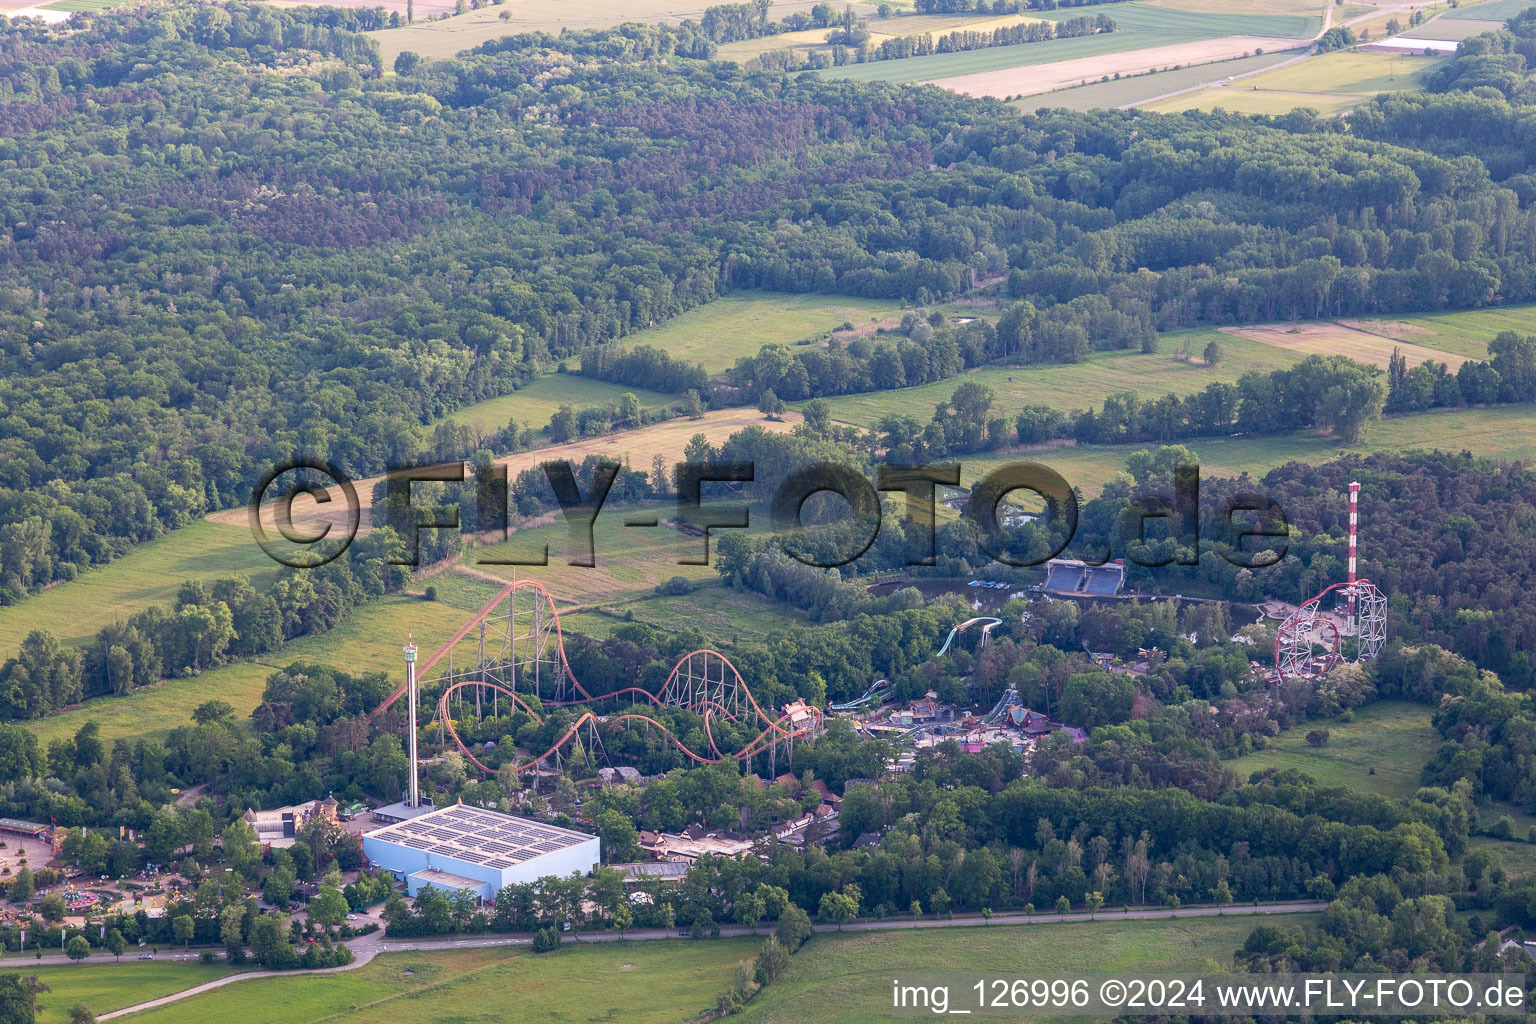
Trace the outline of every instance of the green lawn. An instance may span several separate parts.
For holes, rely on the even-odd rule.
[[[996,412],[1012,417],[1026,404],[1048,405],[1063,412],[1101,405],[1106,395],[1132,390],[1148,401],[1172,392],[1181,396],[1199,391],[1215,381],[1233,383],[1244,373],[1253,370],[1266,371],[1288,367],[1300,358],[1297,353],[1245,338],[1204,330],[1168,333],[1162,336],[1161,353],[1145,355],[1137,351],[1101,352],[1078,364],[1034,364],[1022,366],[986,366],[954,378],[905,389],[839,397],[833,401],[833,416],[838,421],[868,428],[890,413],[908,415],[927,423],[937,404],[948,400],[962,382],[978,382],[993,389]],[[1212,337],[1219,342],[1224,354],[1216,368],[1176,359],[1173,353],[1187,336],[1197,357]]]
[[[744,938],[697,942],[675,941],[576,945],[544,957],[509,948],[387,954],[356,970],[326,976],[304,975],[241,982],[134,1016],[135,1024],[204,1024],[209,1021],[270,1024],[308,1024],[321,1019],[339,1024],[493,1024],[529,1021],[682,1024],[700,1017],[729,982],[736,964],[753,958],[761,939]],[[745,1019],[800,1024],[848,1024],[889,1019],[885,1006],[892,970],[1058,972],[1127,970],[1214,971],[1230,967],[1232,955],[1256,924],[1272,918],[1236,917],[906,930],[865,933],[820,932],[792,959],[790,969],[764,991],[745,1012]],[[1273,919],[1290,925],[1312,919],[1311,915],[1283,915]]]
[[[848,933],[821,931],[793,958],[790,969],[758,997],[743,1016],[754,1024],[861,1024],[893,1020],[889,1007],[891,978],[897,971],[966,972],[997,971],[1020,977],[1085,972],[1213,972],[1231,969],[1232,955],[1260,922],[1294,925],[1311,919],[1311,914],[1278,916],[1117,921]]]
[[[0,970],[14,970],[26,975],[35,975],[52,989],[39,999],[42,1008],[37,1017],[38,1024],[61,1024],[68,1021],[70,1008],[81,1002],[97,1015],[171,994],[234,973],[228,967],[210,967],[184,962],[140,962],[130,959],[117,963],[105,954],[99,954],[102,959],[77,965],[46,967],[28,967],[24,959],[0,962]]]
[[[1030,113],[1041,107],[1058,107],[1079,111],[1126,106],[1179,90],[1222,81],[1229,77],[1262,69],[1291,59],[1297,51],[1277,51],[1255,56],[1192,66],[1092,84],[1041,95],[1026,96],[1012,104],[1023,112]]]
[[[1399,799],[1410,797],[1419,787],[1420,773],[1440,741],[1430,722],[1431,710],[1424,705],[1402,701],[1381,701],[1356,711],[1353,722],[1321,721],[1302,724],[1272,739],[1265,750],[1224,763],[1243,775],[1272,768],[1301,770],[1325,786],[1343,787]],[[1324,747],[1312,747],[1304,741],[1308,731],[1324,727],[1332,734]]]
[[[75,580],[54,587],[13,606],[0,608],[0,650],[11,656],[28,631],[46,629],[65,642],[78,644],[113,622],[123,620],[151,604],[171,604],[182,582],[246,573],[258,588],[274,582],[281,567],[262,551],[247,528],[201,520],[142,545],[103,567],[90,569]]]
[[[388,954],[359,969],[326,976],[300,976],[242,982],[134,1016],[134,1024],[307,1024],[324,1019],[335,1024],[435,1024],[621,1021],[625,1024],[683,1024],[713,1006],[716,994],[728,986],[736,963],[754,956],[760,940],[737,939],[694,943],[678,941],[567,946],[551,956],[534,956],[519,948]]]
[[[755,355],[763,344],[777,343],[791,345],[800,340],[834,330],[846,321],[858,324],[873,317],[900,315],[902,306],[896,301],[830,295],[737,291],[674,318],[654,328],[633,334],[622,340],[625,345],[649,345],[663,350],[673,357],[691,363],[700,363],[712,374],[728,369],[739,357]]]
[[[678,400],[674,396],[610,383],[573,374],[550,374],[536,379],[512,394],[485,400],[456,410],[443,418],[450,422],[478,426],[488,433],[502,429],[510,422],[542,430],[561,405],[569,404],[579,409],[585,407],[618,405],[620,397],[627,392],[634,393],[645,410],[662,407]]]

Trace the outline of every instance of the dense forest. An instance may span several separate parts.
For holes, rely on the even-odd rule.
[[[234,4],[92,16],[63,29],[20,23],[0,28],[0,252],[10,272],[0,299],[0,446],[0,600],[13,601],[216,507],[239,503],[262,470],[301,451],[360,475],[428,451],[421,426],[466,403],[511,391],[563,358],[619,339],[740,286],[931,300],[998,278],[1036,313],[964,359],[1075,360],[1097,347],[1156,345],[1155,331],[1196,323],[1466,306],[1531,298],[1536,232],[1520,180],[1490,151],[1422,153],[1414,119],[1363,111],[1353,135],[1321,120],[1049,112],[1021,118],[1005,105],[933,91],[744,70],[705,59],[722,31],[695,25],[507,37],[452,61],[405,61],[400,74],[383,78],[371,45],[344,18]],[[935,375],[951,372],[951,356],[918,360],[911,346],[855,367],[874,382]],[[804,393],[845,393],[837,382]]]

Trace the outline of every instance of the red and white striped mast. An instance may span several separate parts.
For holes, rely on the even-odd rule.
[[[1352,631],[1356,630],[1357,600],[1355,586],[1357,579],[1357,549],[1358,501],[1361,484],[1357,481],[1352,481],[1348,488],[1349,515],[1348,520],[1348,628]]]

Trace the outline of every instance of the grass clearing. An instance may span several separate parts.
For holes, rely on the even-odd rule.
[[[679,400],[673,396],[571,374],[550,374],[537,378],[518,391],[463,407],[443,417],[449,422],[477,426],[488,432],[501,429],[512,421],[537,429],[546,427],[551,416],[565,403],[578,408],[617,405],[621,396],[633,392],[645,410],[663,407]]]
[[[1536,333],[1536,303],[1471,310],[1401,315],[1388,322],[1376,320],[1345,320],[1340,322],[1356,328],[1471,358],[1485,359],[1488,355],[1487,343],[1501,331],[1508,330],[1529,334]]]
[[[1506,460],[1536,460],[1536,411],[1526,407],[1504,407],[1397,416],[1369,425],[1361,443],[1349,447],[1326,435],[1311,431],[1274,436],[1183,439],[1179,442],[1197,454],[1204,476],[1236,476],[1245,471],[1257,477],[1291,461],[1318,464],[1352,454],[1397,453],[1410,449],[1468,451],[1474,455]],[[971,482],[1004,462],[1033,461],[1050,466],[1088,497],[1097,497],[1103,486],[1124,470],[1125,460],[1132,452],[1157,447],[1156,442],[1109,446],[1080,445],[992,453],[961,458],[965,482]]]
[[[677,565],[679,558],[702,556],[704,539],[683,534],[664,520],[676,511],[674,503],[650,506],[604,507],[593,524],[593,567],[570,566],[568,558],[574,552],[564,520],[515,532],[508,541],[475,549],[463,564],[476,573],[500,578],[533,580],[546,586],[563,612],[566,607],[582,607],[634,600],[653,595],[656,585],[677,575],[694,582],[717,578],[712,566]],[[547,544],[549,552],[549,565],[507,565],[481,564],[484,559],[537,558]],[[659,525],[652,527],[626,527],[623,522],[633,519],[658,519]],[[706,502],[720,500],[706,494]]]
[[[237,717],[246,718],[260,702],[266,681],[275,665],[261,662],[242,662],[219,667],[192,677],[167,680],[157,685],[138,689],[124,695],[92,698],[76,708],[41,719],[23,722],[38,738],[43,750],[55,739],[70,737],[88,721],[98,722],[102,740],[108,744],[117,739],[160,738],[176,727],[191,724],[191,711],[206,700],[221,699],[235,706]]]
[[[674,358],[691,363],[702,363],[706,371],[713,374],[729,369],[739,357],[755,356],[763,344],[789,344],[836,329],[846,322],[858,323],[877,317],[899,316],[903,308],[898,301],[827,295],[737,291],[678,316],[654,328],[628,336],[622,342],[628,346],[647,345],[664,350]]]
[[[1419,787],[1420,773],[1440,740],[1430,721],[1431,709],[1424,705],[1403,701],[1381,701],[1357,710],[1349,723],[1336,720],[1305,723],[1272,738],[1267,749],[1225,763],[1243,775],[1272,768],[1297,769],[1315,778],[1323,786],[1344,787],[1396,799],[1409,798]],[[1312,747],[1304,741],[1308,731],[1320,728],[1330,731],[1330,738],[1324,747]]]
[[[703,631],[716,648],[729,649],[745,642],[761,641],[771,634],[798,625],[806,625],[808,620],[787,606],[772,602],[754,593],[731,589],[722,582],[704,583],[692,593],[681,596],[655,596],[599,611],[578,612],[561,618],[564,630],[602,638],[630,620],[664,629],[675,629],[680,622]]]
[[[1135,105],[1168,93],[1223,81],[1229,77],[1264,69],[1293,58],[1296,51],[1281,51],[1254,56],[1111,80],[1017,100],[1013,103],[1022,112],[1029,113],[1041,107],[1059,107],[1079,111]]]
[[[189,724],[192,710],[207,699],[227,700],[243,720],[259,704],[268,676],[293,662],[317,662],[351,673],[383,670],[400,677],[400,648],[408,632],[414,631],[427,655],[454,634],[467,618],[464,611],[440,602],[429,602],[411,595],[392,595],[351,610],[337,627],[325,634],[297,638],[258,661],[233,663],[187,678],[171,680],[124,695],[93,698],[77,708],[43,719],[25,722],[45,748],[54,739],[70,736],[89,720],[98,722],[104,743],[120,738],[162,737],[173,728]],[[472,638],[461,643],[462,657],[471,657]]]
[[[1491,853],[1497,854],[1504,867],[1510,874],[1520,877],[1536,874],[1536,845],[1518,840],[1499,840],[1484,836],[1472,836],[1468,842],[1469,848],[1485,850]]]
[[[52,989],[42,997],[37,1024],[65,1024],[70,1018],[70,1008],[81,1002],[97,1015],[158,998],[235,973],[228,967],[209,967],[187,962],[176,963],[161,961],[142,963],[131,959],[120,963],[109,961],[102,953],[103,961],[75,965],[28,967],[22,958],[0,964],[0,968],[21,971],[24,976],[35,975]]]
[[[1260,922],[1293,925],[1313,919],[1314,915],[1287,915],[1060,923],[1052,924],[844,933],[821,930],[792,959],[790,969],[765,990],[742,1016],[753,1024],[862,1024],[888,1021],[892,970],[998,973],[1019,976],[1124,971],[1197,973],[1230,970],[1234,953]]]
[[[1148,400],[1169,393],[1182,395],[1193,393],[1216,381],[1234,383],[1243,373],[1253,370],[1267,371],[1291,366],[1299,357],[1275,347],[1206,330],[1164,334],[1159,354],[1122,351],[1096,353],[1078,364],[1033,364],[1021,366],[985,366],[951,379],[898,390],[843,396],[833,402],[833,415],[838,421],[869,428],[888,414],[912,415],[924,423],[931,419],[935,405],[948,400],[962,382],[977,382],[994,390],[996,415],[1014,416],[1024,405],[1039,404],[1066,411],[1100,405],[1108,394],[1132,390]],[[1216,367],[1176,359],[1172,353],[1186,338],[1197,355],[1213,337],[1220,342],[1224,357]]]
[[[549,956],[532,956],[525,947],[387,954],[356,970],[325,976],[296,976],[241,982],[134,1016],[134,1024],[205,1024],[209,1021],[261,1020],[262,1024],[306,1024],[323,1019],[338,1024],[441,1024],[445,1021],[505,1022],[526,1021],[623,1021],[627,1024],[674,1024],[695,1018],[713,1005],[716,994],[728,986],[736,963],[753,957],[761,940],[725,939],[708,942],[593,943],[569,946]],[[260,1006],[259,1018],[252,1016],[252,1008]]]
[[[16,605],[0,608],[0,655],[11,656],[24,637],[34,629],[47,629],[65,643],[79,644],[90,639],[100,629],[154,604],[170,604],[183,581],[210,580],[243,572],[257,588],[266,587],[277,578],[281,567],[261,550],[245,524],[245,509],[229,512],[230,524],[201,520],[136,547],[114,561],[33,596]]]

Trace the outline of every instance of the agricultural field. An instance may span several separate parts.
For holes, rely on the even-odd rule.
[[[958,30],[987,31],[1019,24],[1044,21],[1045,17],[1030,15],[1012,15],[989,18],[960,15],[914,15],[867,21],[864,26],[870,31],[869,46],[874,47],[889,39],[926,34],[933,38]],[[815,28],[723,44],[719,49],[718,58],[743,63],[770,50],[793,49],[802,56],[812,50],[832,50],[826,39],[831,29]]]
[[[1315,778],[1323,786],[1343,787],[1396,799],[1409,798],[1420,786],[1420,773],[1440,741],[1430,722],[1431,708],[1405,701],[1381,701],[1355,711],[1353,722],[1333,720],[1304,723],[1271,739],[1266,749],[1225,763],[1243,776],[1271,768],[1299,770]],[[1330,738],[1325,746],[1315,748],[1306,743],[1305,734],[1320,727],[1329,730]]]
[[[1447,59],[1406,53],[1358,52],[1350,50],[1325,54],[1234,82],[1144,104],[1142,109],[1169,114],[1191,109],[1210,111],[1218,108],[1238,113],[1279,114],[1302,106],[1311,107],[1323,114],[1332,114],[1355,107],[1380,93],[1418,90],[1424,73]]]
[[[847,321],[858,325],[873,318],[900,316],[903,306],[897,301],[830,295],[740,291],[731,293],[652,328],[624,338],[625,345],[647,345],[666,351],[671,357],[691,363],[701,363],[711,375],[726,370],[742,357],[755,355],[763,345],[773,343],[789,345],[812,336],[834,331]]]
[[[686,19],[701,20],[709,0],[594,0],[574,6],[567,0],[514,0],[503,5],[490,5],[442,20],[426,21],[423,13],[452,12],[454,4],[445,0],[425,0],[417,5],[418,22],[410,26],[367,33],[378,42],[386,69],[391,69],[398,54],[407,50],[429,58],[442,59],[500,37],[517,33],[544,32],[557,35],[564,29],[603,28],[627,22],[679,22]],[[808,10],[819,0],[772,0],[769,17],[775,21],[792,12]],[[875,5],[856,1],[850,4],[857,16],[874,15]],[[391,0],[382,6],[405,13],[404,0]],[[300,6],[287,0],[279,6]]]
[[[1453,371],[1469,358],[1408,340],[1430,333],[1405,322],[1390,321],[1355,321],[1360,326],[1328,321],[1301,323],[1278,323],[1219,329],[1224,333],[1295,352],[1301,355],[1341,355],[1362,363],[1386,369],[1394,352],[1399,352],[1411,367],[1431,360],[1446,363]],[[1486,350],[1480,355],[1486,359]]]
[[[1083,363],[981,367],[955,378],[897,390],[839,397],[832,406],[834,419],[869,429],[888,414],[909,415],[925,422],[932,418],[935,406],[948,400],[962,382],[976,382],[990,387],[996,395],[995,407],[1001,415],[1014,416],[1026,404],[1042,404],[1064,411],[1099,405],[1108,394],[1132,390],[1149,399],[1169,393],[1191,394],[1218,380],[1233,384],[1245,371],[1282,369],[1294,363],[1301,356],[1262,343],[1206,330],[1164,333],[1160,353],[1147,355],[1134,351],[1096,353]],[[1212,337],[1219,341],[1224,356],[1216,368],[1177,359],[1172,353],[1187,338],[1197,356]]]
[[[1041,107],[1059,107],[1077,111],[1135,106],[1167,94],[1223,81],[1232,76],[1249,74],[1293,59],[1298,51],[1276,51],[1263,54],[1128,77],[1060,90],[1046,95],[1032,95],[1013,102],[1022,112],[1029,113]]]
[[[1259,2],[1239,0],[1146,0],[1144,6],[1196,13],[1230,14],[1236,7],[1246,6],[1268,15],[1297,15],[1315,19],[1319,17],[1325,4],[1322,0],[1263,0]]]
[[[44,10],[69,12],[91,12],[109,9],[129,1],[127,0],[59,0],[42,6]]]
[[[1344,50],[1325,54],[1247,79],[1242,84],[1266,89],[1355,94],[1369,94],[1417,89],[1422,75],[1442,63],[1442,58],[1428,58],[1413,55]]]
[[[456,410],[443,418],[449,422],[477,427],[486,433],[494,432],[513,422],[540,430],[546,427],[551,416],[563,405],[568,404],[578,409],[586,407],[616,406],[624,393],[634,393],[644,410],[662,408],[678,400],[673,396],[584,377],[573,373],[540,376],[512,394],[484,400]],[[430,433],[429,427],[422,433]]]
[[[1472,36],[1501,29],[1505,22],[1498,20],[1453,19],[1448,17],[1441,17],[1402,33],[1398,38],[1411,39],[1418,38],[1436,40],[1462,40]]]
[[[1534,4],[1533,0],[1489,0],[1489,2],[1462,5],[1445,13],[1442,17],[1451,20],[1487,20],[1503,22],[1513,17]]]
[[[113,622],[122,620],[150,605],[171,603],[184,580],[210,580],[239,573],[247,574],[257,588],[271,584],[281,568],[259,548],[246,525],[244,508],[230,513],[228,523],[199,521],[138,546],[116,560],[26,599],[20,604],[0,608],[0,660],[11,654],[30,630],[45,627],[63,642],[78,644]]]
[[[68,1021],[70,1007],[82,1002],[97,1015],[168,995],[237,972],[227,967],[208,967],[193,963],[161,961],[142,963],[132,960],[116,963],[99,954],[104,960],[68,966],[28,966],[25,959],[18,957],[0,961],[0,970],[17,970],[28,976],[35,975],[52,990],[39,999],[41,1007],[36,1019],[39,1024],[63,1024]]]
[[[736,963],[753,958],[761,940],[725,939],[706,942],[601,943],[570,945],[549,956],[532,956],[523,947],[386,954],[363,967],[331,975],[258,979],[227,986],[134,1016],[134,1024],[205,1024],[210,1021],[255,1021],[250,1008],[259,1006],[261,1024],[303,1024],[324,1019],[332,1024],[441,1024],[445,1021],[622,1021],[637,1024],[671,1024],[691,1020],[713,1006],[716,994],[729,986]],[[473,1017],[456,1016],[446,1008],[478,1008]]]
[[[908,965],[925,971],[973,973],[991,971],[1043,975],[1123,971],[1185,973],[1231,970],[1233,954],[1260,922],[1293,926],[1313,919],[1313,915],[1287,915],[1120,921],[843,933],[821,930],[792,960],[790,969],[757,998],[742,1017],[753,1024],[797,1024],[813,1020],[821,1024],[862,1024],[888,1021],[892,964]]]

